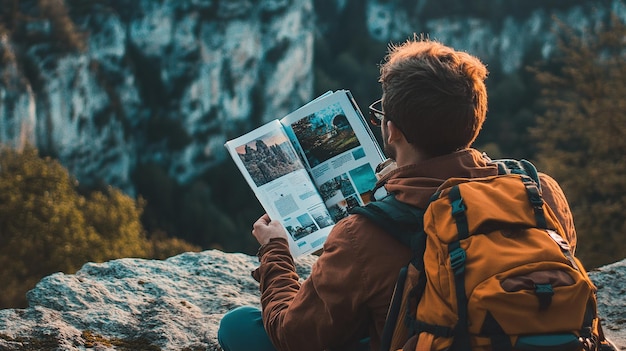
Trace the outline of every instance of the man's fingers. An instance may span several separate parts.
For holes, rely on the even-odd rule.
[[[256,238],[255,231],[256,230],[269,225],[271,221],[268,214],[264,214],[264,215],[260,217],[257,221],[253,223],[253,228],[252,233]]]
[[[253,227],[255,227],[259,225],[267,225],[268,222],[266,218],[265,219],[266,214],[262,216],[253,223]]]

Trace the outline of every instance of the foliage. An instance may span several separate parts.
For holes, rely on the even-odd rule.
[[[188,243],[188,242],[176,237],[168,237],[166,232],[158,232],[150,234],[149,242],[150,246],[150,253],[149,257],[155,259],[165,259],[183,252],[197,252],[201,250],[201,247]]]
[[[60,164],[49,159],[43,160],[38,158],[36,149],[27,149],[21,154],[3,148],[0,155],[0,263],[3,269],[0,275],[1,286],[10,288],[0,296],[0,303],[4,306],[16,300],[41,277],[55,271],[72,271],[88,260],[90,247],[99,240],[94,228],[88,226],[80,209],[85,204],[85,199],[74,195],[74,182]]]
[[[559,56],[555,59],[563,67],[558,73],[552,73],[536,70],[536,77],[543,87],[542,93],[545,110],[537,119],[537,126],[532,129],[532,137],[537,141],[539,165],[559,181],[567,195],[574,215],[579,241],[577,253],[586,265],[595,266],[613,262],[626,256],[624,209],[626,205],[626,107],[626,62],[624,58],[625,51],[626,25],[615,17],[607,26],[597,29],[588,28],[580,34],[565,25],[560,26]]]
[[[2,291],[0,298],[0,308],[25,305],[25,292],[44,276],[58,271],[73,273],[86,262],[99,262],[122,257],[163,257],[186,251],[198,251],[199,248],[186,243],[179,239],[168,239],[163,236],[147,239],[140,220],[144,202],[136,201],[116,189],[110,188],[105,192],[93,192],[87,197],[80,195],[77,190],[77,183],[59,163],[49,158],[40,158],[36,149],[29,147],[20,152],[4,147],[0,149],[0,266],[4,267],[0,273],[0,284]]]
[[[137,202],[117,189],[109,188],[107,193],[95,192],[91,193],[81,209],[86,221],[99,235],[99,247],[92,247],[90,261],[104,261],[121,257],[147,257],[150,249],[147,243],[140,219],[143,205],[141,201]]]

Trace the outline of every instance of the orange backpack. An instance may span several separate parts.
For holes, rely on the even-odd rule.
[[[455,178],[447,180],[434,195],[425,212],[395,200],[393,194],[356,211],[370,218],[413,249],[415,257],[400,273],[382,337],[383,350],[487,350],[600,350],[604,343],[596,308],[596,289],[581,263],[572,255],[563,230],[551,209],[542,200],[539,180],[534,166],[526,161],[503,160],[498,162],[501,175],[476,179]]]

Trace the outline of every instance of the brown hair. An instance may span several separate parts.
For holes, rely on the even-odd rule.
[[[486,116],[487,106],[487,94],[484,82],[489,72],[479,59],[467,53],[458,51],[426,38],[417,36],[398,46],[390,45],[389,52],[380,68],[380,80],[383,91],[383,107],[386,118],[394,123],[404,134],[408,142],[429,155],[436,156],[456,151],[470,146],[478,135]]]

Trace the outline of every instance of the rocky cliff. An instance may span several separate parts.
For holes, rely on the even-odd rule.
[[[400,0],[367,1],[367,22],[370,35],[381,40],[405,40],[408,34],[415,32],[428,34],[431,38],[439,40],[448,45],[465,50],[483,59],[488,64],[490,72],[498,71],[509,73],[523,69],[524,59],[536,53],[545,59],[554,53],[556,41],[553,30],[558,26],[558,20],[576,30],[595,27],[606,21],[612,12],[618,15],[622,20],[626,20],[626,9],[623,2],[611,0],[593,1],[578,0],[566,2],[552,1],[544,1],[512,2],[504,0],[475,1],[471,2],[439,1],[422,1],[408,2]],[[498,13],[507,14],[499,17]]]
[[[28,294],[29,308],[0,310],[0,350],[220,350],[216,340],[216,334],[221,316],[234,307],[245,305],[259,305],[258,285],[249,275],[258,262],[256,257],[239,254],[228,254],[215,250],[198,253],[186,253],[161,261],[125,258],[99,264],[87,263],[75,275],[56,273],[45,278]],[[599,289],[599,310],[604,319],[605,332],[613,341],[626,351],[626,261],[621,261],[592,272],[592,278]],[[297,267],[301,278],[308,275],[316,256],[307,256],[297,261]]]
[[[314,17],[311,0],[218,1],[208,0],[175,1],[125,0],[81,2],[66,1],[77,32],[85,38],[85,47],[79,52],[60,53],[60,48],[70,44],[58,40],[62,15],[42,15],[44,2],[20,1],[19,19],[30,18],[15,26],[14,32],[22,33],[21,42],[11,42],[6,32],[0,31],[0,141],[16,146],[28,141],[55,156],[80,180],[90,184],[101,182],[119,187],[132,194],[131,173],[139,163],[153,163],[163,166],[172,177],[182,182],[189,180],[225,157],[223,144],[227,138],[262,121],[284,116],[311,98]]]
[[[313,97],[313,44],[315,35],[332,37],[344,31],[342,16],[358,16],[350,12],[355,6],[364,11],[367,33],[353,33],[354,37],[366,35],[381,41],[404,40],[413,32],[427,33],[433,38],[480,56],[495,71],[511,72],[520,69],[527,55],[538,52],[547,57],[555,47],[551,30],[555,25],[553,15],[575,28],[599,25],[612,10],[626,20],[626,10],[620,0],[514,3],[506,1],[476,2],[450,1],[354,0],[319,1],[307,0],[229,0],[152,1],[148,0],[66,1],[75,28],[85,40],[83,51],[66,53],[62,49],[67,43],[58,41],[58,35],[70,26],[40,12],[54,13],[53,1],[22,0],[14,3],[22,9],[18,20],[9,14],[10,6],[2,9],[6,28],[17,25],[23,34],[18,40],[0,29],[0,142],[18,146],[27,140],[58,159],[84,184],[110,184],[134,194],[132,175],[138,164],[158,164],[172,178],[183,183],[191,180],[227,157],[223,145],[224,141],[261,122],[281,117]],[[507,16],[493,17],[496,11],[503,11]],[[47,11],[38,8],[47,4]]]

